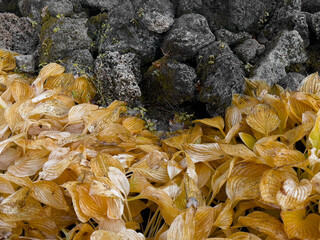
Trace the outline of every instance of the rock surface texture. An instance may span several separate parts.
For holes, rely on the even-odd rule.
[[[9,49],[22,55],[17,56],[18,72],[37,73],[41,67],[50,62],[57,62],[76,75],[86,74],[93,78],[99,89],[100,98],[108,100],[117,99],[147,107],[162,106],[167,113],[156,115],[161,117],[176,112],[193,112],[199,117],[213,116],[224,113],[225,109],[230,103],[233,93],[242,93],[244,86],[244,78],[263,79],[270,84],[278,84],[287,89],[295,89],[304,77],[313,72],[320,71],[320,2],[316,0],[214,0],[63,0],[22,0],[16,1],[0,0],[0,48]]]

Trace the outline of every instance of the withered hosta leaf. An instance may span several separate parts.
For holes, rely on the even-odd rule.
[[[194,237],[195,233],[195,218],[196,210],[192,207],[179,214],[172,223],[168,231],[167,238],[168,239],[173,240],[184,239],[188,240],[195,239]]]
[[[16,62],[14,57],[12,53],[11,52],[6,50],[0,49],[0,74],[6,74],[6,72],[13,70],[16,66]]]
[[[307,200],[311,193],[312,189],[312,184],[306,179],[302,179],[299,184],[291,178],[288,178],[283,182],[281,187],[276,196],[277,201],[283,210],[290,210],[299,209],[304,207],[308,204]]]
[[[225,118],[226,126],[227,131],[233,127],[235,125],[240,122],[241,122],[242,118],[242,116],[241,112],[237,107],[233,106],[229,107],[226,110]]]
[[[320,92],[320,81],[318,73],[317,72],[309,75],[305,78],[303,80],[300,84],[299,91],[303,92],[312,93],[316,94]]]
[[[47,160],[48,151],[44,150],[34,150],[27,152],[25,155],[20,158],[16,159],[15,164],[8,167],[8,172],[15,176],[20,177],[25,177],[34,175],[39,169],[41,169],[44,164]]]
[[[320,138],[319,134],[320,130],[320,115],[319,115],[316,120],[316,122],[312,130],[309,135],[309,139],[313,147],[317,149],[320,149]]]
[[[257,104],[253,109],[251,114],[247,116],[246,121],[251,128],[265,135],[266,136],[268,136],[270,132],[271,132],[280,126],[280,120],[277,114],[273,109],[266,105],[262,104]]]
[[[222,117],[218,116],[219,117],[209,118],[201,119],[193,121],[195,123],[201,123],[205,125],[219,129],[222,133],[224,133],[223,128],[224,130],[224,121]]]
[[[190,157],[194,163],[201,162],[210,161],[222,158],[225,153],[221,148],[218,143],[208,143],[206,144],[185,144],[184,143],[183,148],[187,154],[189,154]]]
[[[69,207],[68,206],[66,202],[63,194],[59,186],[55,183],[51,181],[37,181],[39,182],[35,182],[31,190],[31,196],[32,196],[39,201],[49,206],[59,209],[67,211]]]
[[[9,216],[10,216],[11,219],[15,219],[16,221],[25,220],[30,220],[38,218],[42,213],[43,215],[43,210],[40,203],[29,194],[29,190],[30,191],[27,187],[23,187],[4,199],[1,203],[0,206],[0,212]]]
[[[0,170],[7,170],[9,166],[11,166],[14,162],[14,161],[20,157],[21,153],[20,151],[15,149],[16,148],[6,148],[0,155]]]
[[[239,200],[248,199],[254,199],[259,197],[260,193],[259,189],[260,177],[246,177],[237,175],[231,177],[227,180],[226,191],[228,197],[234,202]]]
[[[304,208],[299,210],[293,211],[282,211],[281,213],[281,217],[284,224],[284,229],[290,239],[292,238],[303,239],[319,239],[320,233],[319,225],[320,223],[320,216],[317,214],[313,213],[306,215],[306,209]]]
[[[166,183],[169,179],[169,176],[167,171],[168,157],[166,153],[157,151],[154,151],[148,154],[139,161],[131,166],[130,168],[132,171],[137,173],[145,177],[151,181],[154,182]]]
[[[243,226],[250,227],[271,237],[275,239],[280,239],[287,240],[288,238],[286,234],[283,229],[283,224],[277,219],[273,217],[266,213],[259,211],[255,211],[246,216],[240,216],[239,219],[239,223]]]
[[[221,149],[227,154],[233,156],[233,157],[237,157],[245,159],[255,158],[256,156],[252,150],[251,150],[243,144],[235,144],[237,145],[229,144],[220,144]]]
[[[175,205],[173,201],[169,196],[169,195],[162,190],[161,189],[157,189],[151,186],[149,186],[142,190],[140,194],[137,198],[140,199],[147,199],[152,201],[156,203],[157,204],[164,219],[167,224],[171,224],[175,218],[179,215],[180,211],[178,209]]]

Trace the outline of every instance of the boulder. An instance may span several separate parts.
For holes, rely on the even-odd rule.
[[[294,72],[289,72],[286,76],[279,81],[278,84],[279,85],[282,87],[291,91],[296,91],[298,88],[300,84],[305,77],[304,75]]]
[[[197,14],[186,14],[177,19],[171,29],[167,33],[163,42],[163,48],[164,52],[170,54],[170,57],[183,61],[195,57],[198,51],[202,48],[213,42],[215,38],[214,34],[210,30],[207,21],[203,15]]]
[[[42,17],[46,16],[46,14],[48,14],[53,17],[56,17],[58,14],[66,17],[70,17],[74,12],[73,11],[73,5],[71,1],[69,0],[19,0],[19,8],[21,12],[23,17],[29,17],[31,20],[40,25]]]
[[[242,32],[234,33],[229,31],[225,29],[220,29],[214,32],[214,33],[216,37],[219,41],[227,43],[230,47],[233,47],[244,42],[245,41],[252,38],[250,34],[246,32]]]
[[[247,63],[249,63],[247,62],[253,63],[257,55],[258,55],[262,54],[265,49],[265,46],[261,44],[259,44],[259,42],[254,39],[249,39],[247,40],[234,49],[234,51],[239,58],[243,61]]]
[[[35,56],[33,55],[18,55],[16,57],[15,55],[16,65],[15,71],[17,72],[28,73],[35,73],[35,65],[36,61],[35,60]]]
[[[196,13],[200,13],[202,8],[202,0],[178,0],[177,3],[177,16],[179,17],[185,14]]]
[[[158,33],[162,33],[168,31],[174,22],[174,18],[175,10],[173,4],[168,0],[147,0],[139,9],[143,12],[142,21],[144,24],[148,29],[150,31]]]
[[[140,61],[138,57],[133,53],[129,53],[123,54],[116,52],[107,51],[103,54],[98,56],[94,63],[94,70],[96,74],[98,83],[96,84],[98,89],[101,93],[103,100],[106,104],[110,100],[120,100],[125,101],[132,105],[135,101],[139,100],[141,93],[140,89],[138,85],[141,79],[140,66]]]
[[[31,23],[27,18],[22,17],[20,18],[14,14],[10,13],[0,13],[0,48],[8,49],[9,50],[14,51],[21,54],[30,54],[34,52],[37,46],[39,41],[38,36]]]
[[[95,38],[96,40],[95,47],[99,55],[107,51],[118,51],[122,53],[132,52],[139,56],[143,63],[147,63],[151,62],[155,59],[156,53],[160,45],[160,35],[157,33],[149,31],[142,21],[143,14],[136,12],[133,4],[129,1],[122,5],[114,7],[108,14],[108,19],[102,21],[102,26],[98,31]]]
[[[311,25],[312,29],[316,36],[319,41],[320,37],[320,11],[318,12],[313,14],[311,18]]]
[[[275,37],[277,37],[281,32],[285,30],[289,31],[296,30],[304,41],[305,48],[310,44],[309,35],[308,19],[311,17],[310,14],[300,11],[301,5],[301,0],[298,1],[291,1],[287,5],[276,10],[269,22],[266,25],[262,31],[266,39],[273,41]]]
[[[320,1],[318,0],[302,0],[302,5],[301,10],[305,12],[315,13],[320,11]]]
[[[167,57],[163,57],[155,62],[153,64],[148,70],[144,78],[145,91],[151,101],[159,104],[165,106],[176,106],[193,99],[195,93],[196,87],[195,88],[197,76],[195,69],[183,63],[178,62]]]
[[[286,76],[286,68],[293,64],[304,63],[307,59],[306,51],[305,49],[303,40],[297,31],[293,30],[293,31],[283,31],[275,42],[274,45],[262,59],[254,71],[254,75],[253,78],[266,80],[270,85],[277,83],[281,79]]]
[[[52,17],[43,24],[41,29],[40,40],[41,44],[39,54],[40,65],[44,65],[48,63],[53,62],[59,61],[62,65],[66,65],[79,62],[84,64],[88,64],[92,66],[92,57],[88,49],[91,47],[92,40],[87,33],[87,19],[74,19],[66,17],[60,18],[56,18]],[[84,59],[80,59],[82,55]],[[85,50],[87,51],[80,51]]]
[[[18,6],[18,1],[6,0],[0,0],[0,13],[8,12],[15,13],[13,14],[19,15],[21,14],[19,9]]]
[[[216,1],[208,0],[202,0],[203,5],[201,13],[206,17],[209,23],[210,28],[215,31],[221,28],[224,28],[230,31],[238,32],[239,31],[243,31],[254,32],[259,26],[259,22],[265,20],[268,16],[271,13],[275,10],[278,5],[283,4],[283,1],[273,0],[214,0]]]
[[[243,92],[244,84],[244,79],[245,73],[243,69],[243,62],[235,55],[233,53],[227,44],[217,41],[199,51],[198,60],[198,72],[201,77],[201,87],[199,95],[199,101],[206,103],[207,112],[212,116],[220,115],[224,113],[226,107],[230,105],[233,93],[239,93]]]

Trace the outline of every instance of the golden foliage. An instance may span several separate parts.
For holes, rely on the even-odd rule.
[[[218,117],[195,120],[193,128],[176,132],[169,138],[160,141],[155,132],[148,131],[143,120],[133,116],[127,116],[125,102],[115,101],[105,109],[90,103],[96,91],[87,77],[74,78],[72,74],[64,73],[64,68],[57,64],[50,64],[44,67],[31,85],[21,75],[10,72],[16,67],[12,53],[1,50],[0,72],[3,85],[0,98],[0,200],[0,238],[10,235],[12,240],[20,237],[43,239],[89,239],[93,240],[112,239],[169,239],[319,239],[320,149],[319,116],[320,103],[318,74],[312,74],[303,81],[299,92],[288,92],[277,86],[270,87],[264,82],[246,80],[246,95],[234,94],[232,105],[227,109],[225,118]]]

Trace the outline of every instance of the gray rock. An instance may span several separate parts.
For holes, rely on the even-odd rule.
[[[56,17],[57,14],[63,15],[67,17],[71,16],[73,13],[73,5],[71,1],[69,0],[19,0],[19,8],[21,12],[24,17],[28,17],[33,21],[40,25],[41,23],[41,18],[49,14],[49,16]]]
[[[183,60],[190,59],[196,56],[197,52],[202,48],[211,43],[215,40],[215,37],[209,28],[207,21],[204,16],[197,14],[185,14],[176,20],[172,27],[167,33],[164,39],[163,44],[163,49],[165,53],[169,53],[171,57],[173,57],[179,60]]]
[[[236,33],[231,32],[225,29],[220,29],[214,32],[214,33],[217,39],[218,40],[226,43],[231,47],[243,43],[244,41],[252,38],[251,35],[246,32],[242,32]]]
[[[237,58],[232,52],[226,43],[222,43],[217,41],[199,51],[198,62],[198,71],[201,76],[201,89],[199,95],[199,101],[206,103],[208,113],[212,116],[223,114],[227,106],[230,105],[233,93],[239,93],[243,92],[244,84],[244,79],[245,74],[242,61]]]
[[[10,13],[0,13],[0,48],[3,48],[23,54],[30,54],[35,51],[39,40],[37,35],[32,25],[28,19],[24,17],[20,18],[14,14]]]
[[[234,49],[234,51],[241,60],[245,62],[253,62],[256,56],[262,54],[265,49],[265,46],[261,44],[260,44],[254,39],[249,39],[247,40]]]
[[[164,57],[155,62],[148,70],[145,75],[146,85],[145,90],[152,102],[156,102],[164,106],[176,106],[185,102],[193,99],[195,91],[195,86],[197,75],[195,69],[187,65],[168,58]]]
[[[278,9],[274,14],[273,18],[269,22],[262,31],[267,39],[272,41],[280,33],[285,30],[289,31],[294,30],[298,31],[301,37],[303,38],[305,47],[306,47],[310,44],[309,35],[308,18],[308,14],[297,10],[298,6],[290,8],[287,6]]]
[[[18,3],[17,1],[7,0],[0,0],[0,13],[9,12],[16,14],[20,13],[19,12]]]
[[[236,31],[234,32],[243,31],[255,31],[259,26],[259,21],[263,20],[267,17],[268,13],[272,12],[276,9],[277,5],[283,4],[283,1],[273,0],[214,0],[216,1],[208,0],[202,0],[203,4],[201,13],[206,17],[209,23],[210,28],[215,31],[223,27],[231,31]]]
[[[142,20],[146,27],[151,31],[158,33],[162,33],[168,31],[174,22],[174,16],[175,12],[173,4],[168,0],[147,0],[142,6],[143,12],[143,16]]]
[[[106,11],[105,10],[109,11],[116,6],[117,6],[124,3],[125,2],[129,1],[127,0],[81,0],[81,4],[85,6],[83,7],[88,7],[98,9],[102,11]]]
[[[316,12],[318,13],[314,13],[312,16],[311,21],[312,26],[311,24],[312,29],[315,33],[318,40],[320,39],[320,12]]]
[[[35,56],[33,55],[17,55],[16,57],[15,55],[16,62],[16,66],[15,71],[19,72],[28,73],[34,73],[35,71]]]
[[[294,72],[289,72],[285,77],[280,80],[278,84],[282,87],[289,90],[294,91],[296,91],[298,88],[300,84],[305,77],[301,74]]]
[[[297,31],[293,30],[294,31],[284,31],[279,37],[272,48],[261,61],[257,68],[254,71],[254,79],[262,79],[267,81],[271,85],[278,82],[281,79],[286,76],[286,72],[285,68],[293,64],[304,63],[307,59],[306,51],[305,49],[303,40]]]
[[[71,56],[73,51],[78,50],[89,49],[92,41],[87,34],[87,19],[72,19],[67,17],[58,19],[56,18],[52,18],[43,24],[42,27],[40,38],[41,43],[39,56],[40,60],[40,63],[45,64],[45,63],[54,62],[65,58]]]
[[[320,11],[320,1],[318,0],[302,0],[302,6],[301,10],[306,12],[315,13]]]
[[[102,54],[106,51],[118,51],[122,53],[132,52],[138,55],[143,63],[147,63],[152,62],[155,58],[157,50],[160,44],[160,35],[149,31],[142,22],[142,15],[139,17],[136,13],[133,4],[129,1],[124,4],[114,8],[108,14],[109,18],[102,22],[102,28],[98,32],[96,39],[96,47],[99,54]]]
[[[94,60],[89,50],[87,49],[82,49],[80,50],[75,50],[71,52],[63,59],[62,60],[61,64],[66,68],[65,72],[70,72],[74,74],[75,75],[81,75],[86,74],[92,76],[93,76],[94,70]]]
[[[178,17],[179,17],[185,14],[194,13],[200,13],[202,8],[202,0],[178,0],[177,7],[177,13]]]
[[[140,89],[138,85],[141,79],[140,66],[140,62],[136,54],[132,53],[121,54],[118,52],[112,52],[108,51],[104,54],[98,56],[94,63],[94,69],[98,79],[100,83],[97,87],[102,91],[103,99],[107,102],[108,98],[112,100],[120,100],[128,102],[130,104],[132,104],[140,98],[141,94]]]
[[[62,16],[68,17],[72,16],[73,12],[73,5],[71,1],[67,0],[50,0],[47,4],[48,8],[47,10],[51,16],[64,15]]]

